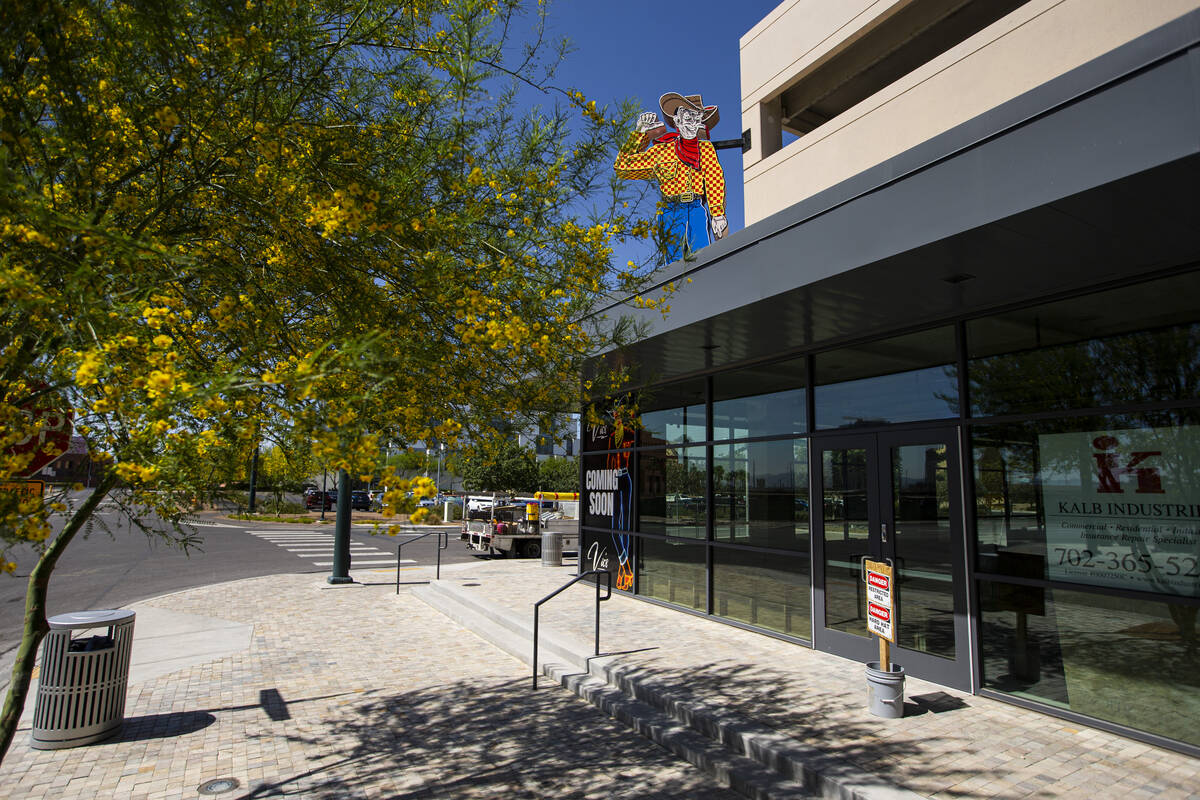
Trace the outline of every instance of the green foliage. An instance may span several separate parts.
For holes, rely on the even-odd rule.
[[[300,439],[287,442],[291,447],[285,450],[284,446],[276,445],[263,451],[259,457],[257,484],[259,491],[268,491],[272,493],[277,504],[283,504],[283,494],[301,492],[305,483],[309,482],[313,476],[320,471],[312,455],[311,442]]]
[[[423,450],[411,449],[406,449],[387,457],[388,465],[406,474],[423,473],[430,467],[430,459]]]
[[[270,522],[279,522],[303,524],[311,524],[317,521],[315,518],[309,517],[283,516],[276,514],[262,514],[237,513],[229,515],[232,519],[251,521]],[[286,511],[282,513],[292,513]]]
[[[568,492],[579,492],[579,457],[553,457],[538,462],[538,489],[545,491]]]
[[[647,222],[626,218],[610,159],[633,111],[605,109],[571,91],[553,89],[548,71],[562,51],[540,49],[544,4],[511,0],[323,0],[215,3],[204,0],[13,0],[0,9],[0,481],[24,475],[31,459],[9,448],[42,432],[29,407],[72,416],[96,463],[105,468],[104,493],[119,480],[131,489],[129,508],[173,518],[212,486],[247,469],[252,451],[264,440],[278,444],[287,457],[263,465],[281,485],[293,484],[309,455],[319,467],[370,476],[378,471],[382,441],[482,440],[497,420],[525,422],[546,410],[575,407],[581,363],[612,343],[612,322],[588,316],[598,300],[637,277],[610,268],[613,247]],[[24,697],[44,622],[45,593],[54,562],[100,501],[72,509],[53,499],[0,507],[0,548],[31,544],[49,555],[30,588],[26,631],[10,697]],[[21,712],[17,701],[6,704],[0,724],[0,758],[10,743]],[[412,511],[408,482],[389,482],[392,511]],[[537,109],[514,106],[517,86],[538,88],[547,102]],[[51,515],[76,515],[49,545]],[[190,542],[177,528],[167,539]]]
[[[470,491],[493,491],[509,493],[529,493],[538,490],[539,473],[536,457],[532,450],[520,446],[514,437],[500,437],[477,444],[468,450],[461,460],[462,477],[466,488]]]

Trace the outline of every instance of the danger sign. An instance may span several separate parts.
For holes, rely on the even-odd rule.
[[[869,631],[891,642],[895,641],[893,618],[892,580],[893,576],[892,567],[884,563],[867,560],[865,564],[866,570],[867,602],[867,619]]]

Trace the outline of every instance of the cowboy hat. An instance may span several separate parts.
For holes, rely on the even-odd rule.
[[[660,108],[666,121],[674,127],[674,118],[680,107],[685,106],[701,113],[703,125],[710,129],[716,125],[719,120],[719,113],[717,105],[705,106],[700,95],[690,95],[686,97],[674,92],[668,92],[660,97]]]

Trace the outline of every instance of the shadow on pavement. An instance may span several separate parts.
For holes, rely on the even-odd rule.
[[[350,706],[343,717],[326,720],[325,732],[309,739],[280,732],[291,741],[321,747],[333,762],[287,779],[253,787],[243,798],[299,796],[332,800],[371,791],[395,798],[660,798],[664,800],[736,797],[708,777],[554,685],[533,692],[525,680],[486,681],[481,679],[378,695]],[[891,783],[903,785],[907,776],[944,775],[949,785],[983,773],[961,773],[919,745],[924,738],[915,732],[911,739],[881,740],[870,723],[837,720],[836,736],[829,729],[819,701],[810,706],[775,710],[793,719],[787,733],[795,736],[795,719],[809,718],[803,745],[819,748],[826,757],[873,772]],[[677,700],[699,702],[719,711],[723,696],[742,714],[746,699],[730,688],[753,686],[764,709],[773,706],[772,690],[784,673],[758,666],[713,664],[693,671],[682,690],[680,675],[656,674],[653,669],[638,669],[638,679]]]
[[[172,737],[193,733],[208,727],[216,722],[216,718],[213,714],[203,711],[187,711],[182,712],[131,717],[126,718],[120,731],[116,736],[94,743],[98,745],[107,745]]]
[[[638,798],[731,800],[738,796],[717,786],[706,776],[618,724],[594,708],[554,687],[533,693],[525,680],[469,681],[378,696],[355,705],[348,717],[328,721],[327,733],[316,740],[287,736],[290,741],[316,745],[331,743],[324,751],[333,762],[281,781],[259,784],[240,796],[244,800],[291,796],[332,800],[372,793],[401,800],[415,798]]]

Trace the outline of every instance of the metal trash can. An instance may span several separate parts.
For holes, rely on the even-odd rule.
[[[542,534],[541,557],[541,562],[542,566],[562,567],[563,554],[563,538],[561,532],[553,531],[544,531]]]
[[[50,630],[43,642],[38,688],[32,724],[31,747],[41,750],[69,748],[101,740],[116,734],[122,726],[128,680],[135,613],[128,610],[98,610],[57,615],[48,619]]]

